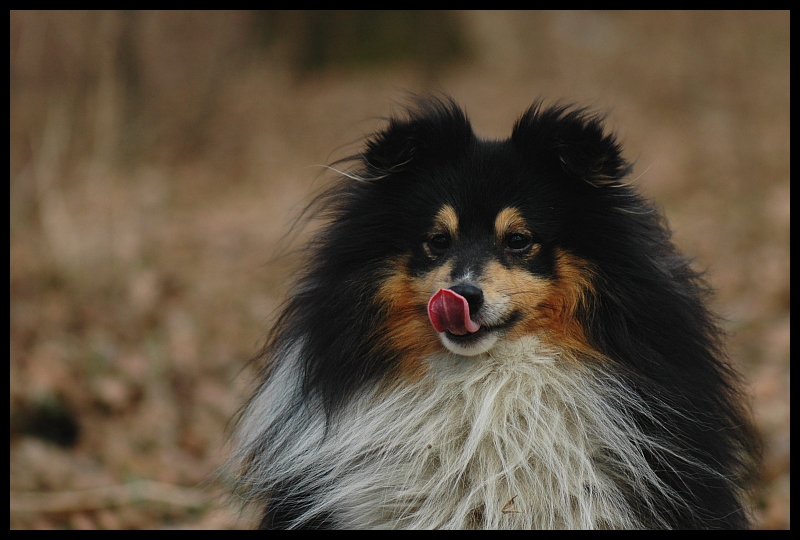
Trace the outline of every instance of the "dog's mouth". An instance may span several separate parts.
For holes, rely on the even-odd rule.
[[[472,309],[469,301],[466,297],[451,289],[441,289],[432,296],[428,304],[428,315],[431,322],[446,348],[458,354],[469,356],[485,352],[492,347],[502,332],[514,324],[520,317],[519,312],[513,312],[503,320],[492,324],[473,320]],[[475,300],[473,297],[473,308]]]
[[[451,289],[440,289],[429,301],[427,310],[429,318],[437,332],[448,332],[453,335],[462,336],[478,333],[482,325],[471,318],[469,301],[466,297]]]
[[[497,324],[489,325],[482,324],[477,331],[464,334],[457,334],[447,330],[443,332],[449,340],[466,345],[480,341],[485,336],[492,333],[497,334],[511,327],[520,317],[519,312],[513,312],[507,319]]]

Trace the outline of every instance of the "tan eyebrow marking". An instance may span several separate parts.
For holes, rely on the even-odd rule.
[[[434,222],[434,228],[439,230],[436,232],[447,232],[452,238],[456,238],[458,229],[458,217],[454,208],[449,205],[444,205],[436,215]]]
[[[520,233],[531,234],[524,218],[517,208],[506,207],[497,214],[494,225],[496,238],[498,244],[502,243],[511,233]]]

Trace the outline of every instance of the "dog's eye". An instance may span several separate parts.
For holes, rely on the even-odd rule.
[[[433,254],[440,254],[442,253],[451,247],[451,241],[450,237],[444,234],[434,234],[428,239],[427,243],[430,249]]]
[[[533,242],[532,238],[524,234],[520,233],[514,233],[509,235],[506,242],[507,247],[512,251],[517,252],[521,252],[526,250],[532,246]]]

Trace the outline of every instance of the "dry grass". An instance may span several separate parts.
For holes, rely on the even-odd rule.
[[[250,518],[229,507],[213,473],[223,460],[226,427],[248,387],[246,362],[257,350],[296,262],[292,257],[274,258],[293,216],[327,176],[319,166],[346,152],[343,148],[374,128],[403,96],[399,89],[448,91],[468,108],[480,133],[504,137],[516,116],[539,95],[580,101],[611,112],[610,120],[622,134],[644,190],[661,202],[676,229],[678,242],[707,266],[731,334],[731,350],[752,383],[755,415],[766,442],[765,471],[757,496],[759,527],[789,527],[789,13],[458,13],[471,54],[448,68],[419,67],[414,59],[384,68],[334,68],[297,74],[286,59],[286,42],[257,46],[249,13],[11,13],[10,238],[10,479],[12,528],[230,528],[250,526]]]

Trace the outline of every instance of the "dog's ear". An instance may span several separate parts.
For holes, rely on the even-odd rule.
[[[467,149],[474,136],[469,120],[463,110],[450,98],[422,98],[416,100],[415,105],[407,110],[407,116],[403,118],[394,117],[390,119],[388,126],[368,139],[365,150],[360,157],[370,178],[379,178],[405,170],[410,167],[423,164],[427,158],[445,159],[453,157]]]
[[[584,109],[565,105],[561,105],[545,108],[538,101],[526,111],[515,125],[512,135],[512,143],[525,155],[529,155],[538,160],[543,158],[553,162],[571,177],[580,179],[596,187],[615,184],[629,173],[631,167],[622,157],[620,145],[614,136],[605,132],[603,125],[603,118]]]

